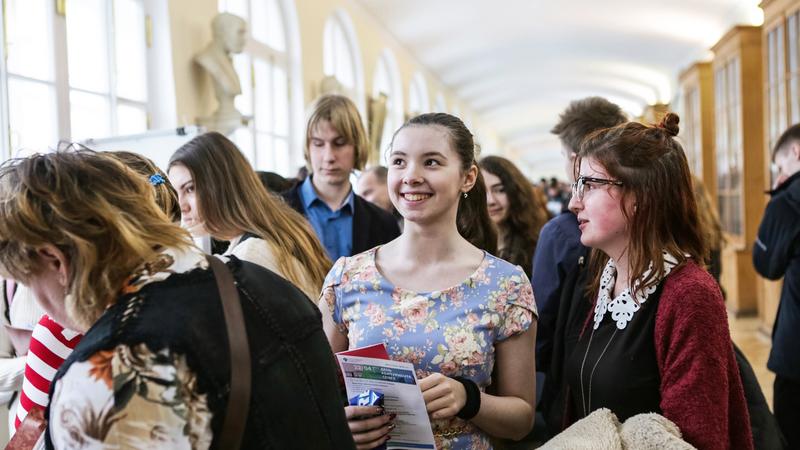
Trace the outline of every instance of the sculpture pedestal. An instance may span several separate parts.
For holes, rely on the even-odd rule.
[[[240,127],[247,127],[252,119],[252,116],[246,116],[239,114],[234,115],[220,116],[215,115],[211,116],[198,118],[198,125],[203,126],[208,131],[216,131],[224,135],[228,136]]]

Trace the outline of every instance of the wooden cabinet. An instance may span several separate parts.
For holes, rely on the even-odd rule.
[[[681,114],[681,133],[682,143],[692,173],[702,181],[715,205],[717,198],[714,135],[714,88],[712,66],[711,62],[700,62],[694,64],[680,74],[679,80],[682,109]]]
[[[657,103],[645,107],[641,116],[634,119],[640,122],[649,125],[653,125],[658,124],[662,121],[664,117],[670,110],[670,105],[662,103]]]
[[[777,140],[784,130],[792,124],[800,122],[800,0],[766,0],[761,3],[765,16],[763,31],[764,105],[764,183],[761,189],[766,190],[774,183],[774,177],[770,170],[772,151]],[[767,333],[771,333],[779,303],[782,281],[771,281],[758,277],[758,305],[761,330]]]
[[[721,282],[727,293],[728,308],[737,315],[757,313],[758,305],[758,279],[752,264],[751,252],[765,203],[764,190],[765,182],[762,51],[762,27],[738,26],[728,32],[712,49],[715,55],[712,64],[714,84],[714,120],[715,136],[714,141],[717,185],[716,195],[720,217],[728,241],[722,254],[723,270]]]

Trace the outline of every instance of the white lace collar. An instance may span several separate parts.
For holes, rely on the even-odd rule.
[[[634,289],[637,293],[635,300],[631,294],[630,288],[627,288],[615,298],[611,298],[617,274],[615,265],[613,260],[609,259],[602,273],[596,306],[594,312],[594,329],[598,328],[606,313],[610,311],[618,329],[624,329],[635,313],[647,299],[657,288],[658,282],[643,290],[636,289],[642,280],[650,274],[653,268],[652,261],[642,277],[634,282]],[[664,278],[668,275],[677,262],[676,258],[664,251]]]

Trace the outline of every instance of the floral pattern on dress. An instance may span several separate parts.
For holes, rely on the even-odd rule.
[[[112,350],[100,351],[84,362],[73,363],[68,372],[59,382],[54,392],[50,417],[56,421],[51,424],[51,435],[56,448],[125,448],[152,449],[154,445],[159,448],[206,449],[212,444],[211,415],[205,394],[198,394],[196,377],[189,369],[183,356],[177,355],[166,349],[156,352],[150,351],[143,343],[134,347],[121,345]]]
[[[125,282],[121,291],[123,295],[137,292],[146,285],[150,283],[164,280],[174,273],[180,273],[189,271],[198,268],[208,268],[208,263],[203,255],[196,247],[190,247],[186,249],[177,249],[169,248],[157,253],[154,257],[138,266],[132,273]]]
[[[98,351],[84,361],[74,361],[55,385],[50,405],[49,426],[51,438],[56,448],[85,449],[127,448],[151,450],[155,448],[186,449],[206,449],[210,447],[212,436],[211,422],[212,416],[205,394],[199,394],[196,377],[187,364],[184,356],[165,348],[154,353],[144,343],[135,346],[119,345],[112,349]],[[199,249],[192,247],[184,250],[166,249],[136,269],[126,283],[123,292],[133,294],[149,283],[163,280],[173,274],[207,267],[207,261]]]
[[[482,262],[470,277],[456,286],[442,290],[424,293],[396,287],[381,275],[375,263],[376,248],[349,258],[340,258],[328,274],[320,299],[326,303],[334,321],[347,337],[350,349],[384,342],[392,359],[412,363],[419,379],[437,371],[447,376],[463,376],[474,380],[483,391],[490,383],[495,360],[495,344],[528,329],[537,311],[530,283],[522,269],[486,253]],[[491,445],[487,435],[470,423],[457,418],[432,421],[437,447],[443,450],[490,449]],[[437,435],[437,431],[461,429],[462,433],[449,437]]]

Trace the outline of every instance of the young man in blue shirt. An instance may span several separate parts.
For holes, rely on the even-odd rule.
[[[350,256],[392,240],[400,234],[398,226],[392,215],[357,195],[353,192],[350,177],[353,170],[363,168],[368,156],[368,142],[358,110],[352,101],[342,95],[326,95],[316,101],[307,125],[305,154],[306,162],[310,169],[310,176],[283,195],[289,204],[308,219],[333,262],[342,256]]]

